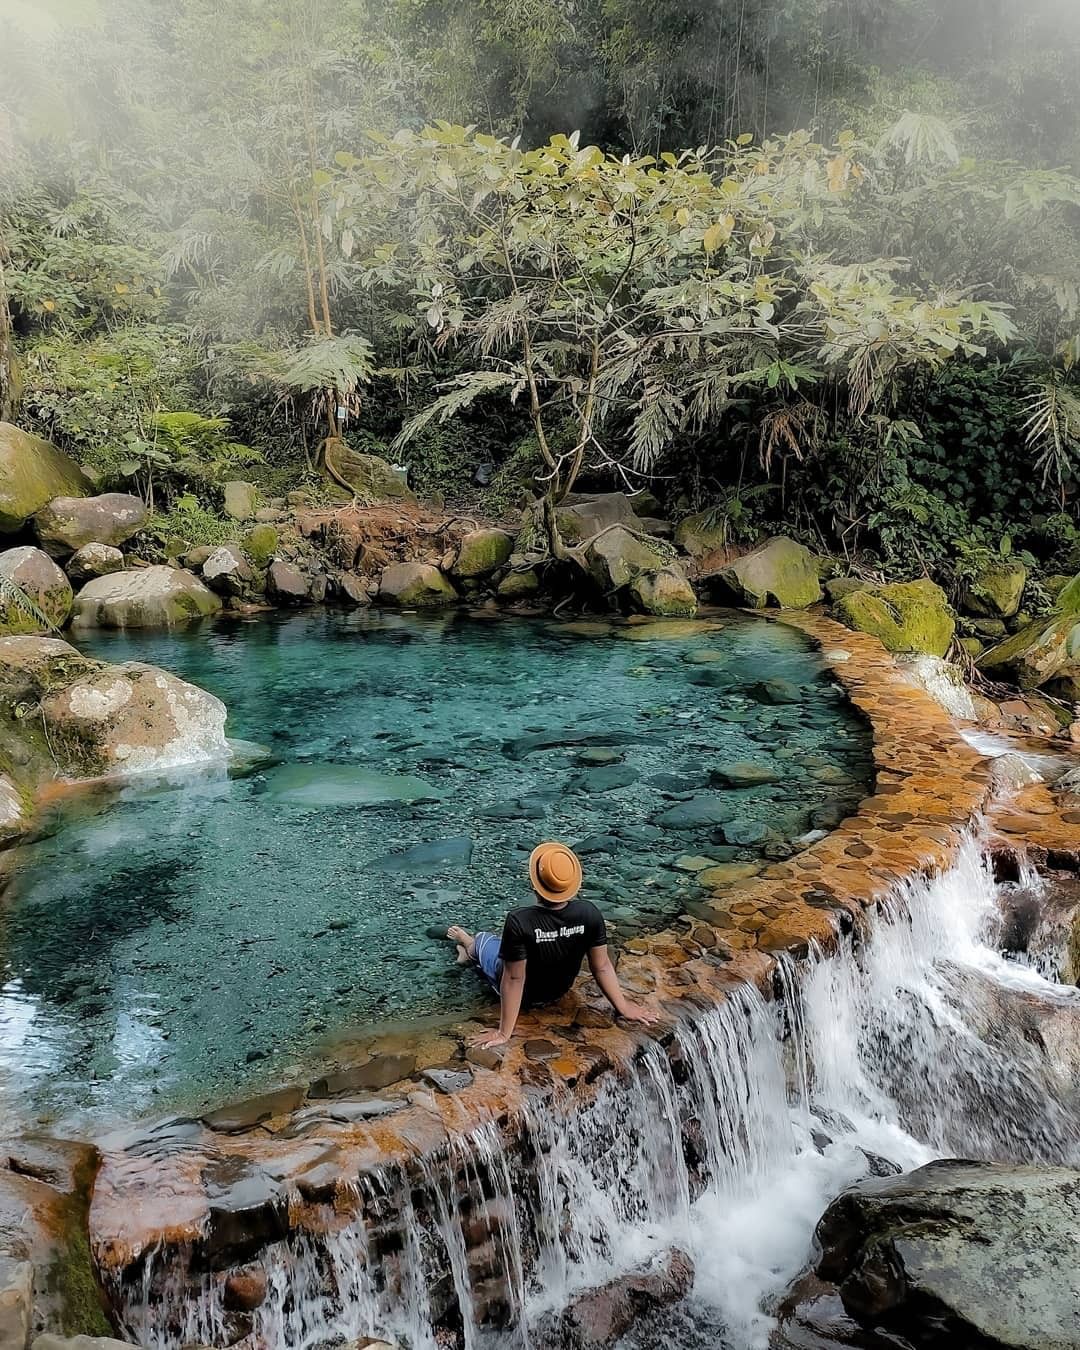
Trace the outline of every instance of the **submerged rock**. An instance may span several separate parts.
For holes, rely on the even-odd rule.
[[[791,609],[802,609],[819,602],[822,598],[817,559],[806,547],[781,535],[734,562],[717,574],[717,580],[740,604],[759,609],[774,606]]]
[[[863,588],[843,596],[836,605],[837,614],[848,627],[876,636],[889,651],[927,654],[943,658],[952,642],[955,631],[955,621],[943,590],[930,580]]]
[[[537,1330],[537,1343],[547,1350],[604,1350],[616,1344],[639,1318],[658,1308],[685,1298],[693,1288],[694,1266],[690,1256],[678,1249],[672,1249],[655,1259],[645,1268],[620,1277],[599,1288],[577,1295],[562,1312],[548,1315]]]
[[[1080,1342],[1080,1171],[1067,1168],[1039,1168],[956,1161],[935,1162],[904,1176],[864,1181],[832,1202],[815,1234],[822,1253],[817,1269],[820,1276],[837,1284],[845,1309],[869,1331],[881,1329],[921,1344],[1028,1347],[1032,1350],[1076,1350]]]
[[[16,533],[51,500],[59,496],[90,494],[93,485],[76,463],[50,443],[26,433],[9,423],[0,422],[0,534]]]
[[[439,870],[449,867],[466,867],[470,865],[474,841],[465,836],[415,845],[398,853],[391,854],[375,859],[368,865],[369,870],[389,873],[400,872],[410,872],[419,873]]]
[[[190,572],[168,566],[160,565],[101,576],[87,583],[75,598],[72,625],[77,628],[94,627],[112,628],[175,627],[215,613],[221,608],[221,600]]]
[[[709,795],[699,795],[686,802],[680,803],[658,813],[652,818],[654,824],[668,830],[692,830],[717,826],[731,820],[734,814],[734,807],[721,797]]]
[[[16,590],[0,586],[0,635],[33,634],[63,627],[71,610],[73,597],[72,587],[66,575],[46,553],[31,546],[23,546],[0,552],[0,578],[11,583]]]
[[[295,805],[309,807],[334,807],[395,802],[417,802],[438,800],[446,794],[424,781],[413,776],[384,773],[356,765],[329,763],[294,763],[280,766],[266,774],[267,790],[275,799]]]
[[[149,511],[142,499],[129,494],[109,493],[92,497],[60,496],[51,500],[34,516],[34,526],[42,548],[54,557],[63,558],[92,543],[116,547],[126,542],[146,524],[149,518]]]

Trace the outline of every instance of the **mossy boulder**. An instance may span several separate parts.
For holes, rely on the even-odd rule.
[[[109,493],[90,497],[59,496],[51,500],[34,517],[35,531],[43,549],[55,558],[66,558],[88,544],[95,543],[116,547],[126,542],[148,522],[149,511],[140,497],[122,493]]]
[[[535,568],[531,567],[508,572],[501,580],[497,589],[497,595],[500,600],[511,602],[536,596],[540,588],[539,576]]]
[[[707,510],[685,518],[677,524],[674,534],[675,544],[696,560],[725,550],[728,546],[728,526],[716,510]]]
[[[927,578],[918,581],[865,588],[843,596],[836,605],[836,613],[848,627],[877,637],[889,651],[944,656],[952,643],[955,631],[955,620],[943,590]]]
[[[125,557],[119,548],[108,545],[91,542],[79,549],[65,564],[65,569],[69,578],[74,585],[80,585],[96,577],[110,574],[125,569]]]
[[[389,565],[382,573],[377,598],[379,602],[413,608],[434,608],[457,603],[458,596],[453,586],[438,568],[430,564],[418,562],[404,562]]]
[[[461,539],[456,558],[451,568],[452,576],[470,579],[483,578],[495,572],[507,562],[513,550],[514,541],[512,534],[497,528],[482,528],[470,532]]]
[[[90,495],[94,486],[75,462],[47,441],[31,436],[9,423],[0,422],[0,534],[17,532],[43,507],[55,497]]]
[[[640,529],[640,522],[632,499],[620,491],[589,496],[583,495],[569,495],[555,513],[563,541],[572,546],[581,544],[611,526],[619,525],[632,529]]]
[[[277,529],[269,523],[261,523],[254,526],[244,537],[242,544],[244,551],[254,564],[261,569],[267,567],[279,547],[280,539]]]
[[[1004,559],[981,570],[971,581],[964,592],[962,604],[966,612],[980,618],[993,619],[1010,619],[1018,613],[1027,579],[1027,569],[1021,562],[1011,559]]]
[[[788,609],[802,609],[819,602],[822,596],[817,560],[810,550],[792,539],[781,536],[774,538],[722,569],[713,580],[741,605],[757,609],[773,606]]]
[[[223,484],[223,510],[225,515],[231,519],[242,522],[252,520],[258,508],[259,498],[258,490],[254,484],[240,480],[230,480]]]
[[[662,617],[692,617],[697,611],[697,598],[694,590],[682,569],[677,564],[672,564],[654,573],[648,573],[634,578],[630,584],[629,590],[636,607],[645,613]]]
[[[1049,685],[1071,700],[1080,695],[1080,575],[1069,580],[1059,591],[1053,611],[1020,627],[1014,634],[990,648],[979,659],[979,668],[998,678],[1005,675],[1026,691]]]
[[[191,572],[163,565],[136,570],[127,570],[94,579],[86,584],[75,597],[72,626],[78,628],[96,627],[111,628],[176,627],[215,613],[221,608],[221,600]]]
[[[359,496],[375,501],[386,500],[403,500],[414,501],[415,497],[403,479],[386,460],[376,455],[358,452],[339,440],[328,442],[325,454],[325,461],[336,480],[341,480]]]
[[[71,584],[59,566],[40,549],[30,546],[21,546],[0,553],[0,577],[12,585],[6,587],[0,586],[0,635],[39,633],[62,627],[71,612],[73,596]]]
[[[608,592],[617,591],[629,586],[634,579],[645,574],[654,574],[665,568],[670,560],[669,555],[640,539],[627,528],[617,525],[600,532],[587,547],[585,556],[590,574],[598,586]]]

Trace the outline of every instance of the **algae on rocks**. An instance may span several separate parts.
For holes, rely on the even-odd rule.
[[[955,635],[955,620],[943,590],[927,578],[916,581],[864,588],[842,596],[836,604],[837,614],[848,627],[877,637],[888,650],[893,652],[923,654],[945,657]]]
[[[0,577],[8,586],[0,585],[0,635],[40,633],[61,628],[66,621],[71,610],[73,597],[72,587],[66,575],[46,553],[32,546],[23,546],[0,552]]]
[[[377,599],[381,602],[408,607],[433,608],[457,603],[458,595],[454,588],[438,568],[430,564],[415,562],[404,562],[389,565],[381,575]]]
[[[672,564],[654,573],[648,573],[634,578],[629,589],[637,608],[645,613],[662,617],[693,617],[697,611],[697,598],[693,588],[678,564]]]
[[[55,497],[88,495],[94,490],[91,482],[75,462],[49,442],[25,433],[10,423],[0,422],[0,534],[17,532],[40,510]]]
[[[499,528],[482,528],[471,531],[462,537],[450,572],[457,578],[483,578],[489,576],[507,563],[512,552],[514,543],[513,536]]]
[[[808,548],[789,538],[778,536],[733,562],[718,573],[716,579],[740,604],[757,609],[773,606],[788,609],[802,609],[818,603],[822,598],[818,561]]]

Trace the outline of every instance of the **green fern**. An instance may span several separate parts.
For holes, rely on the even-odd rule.
[[[0,574],[0,599],[3,609],[14,608],[48,632],[55,632],[59,629],[25,590],[8,577]]]

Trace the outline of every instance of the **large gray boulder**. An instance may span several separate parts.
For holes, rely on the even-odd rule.
[[[817,559],[806,547],[791,539],[782,536],[774,538],[735,561],[715,575],[714,581],[741,605],[757,609],[775,606],[786,609],[802,609],[819,602],[823,598]]]
[[[0,422],[0,534],[17,532],[47,503],[57,496],[88,494],[92,491],[92,484],[76,463],[48,442],[28,434],[9,423]]]
[[[630,592],[636,608],[645,613],[663,617],[691,617],[697,612],[697,598],[693,588],[679,564],[672,563],[656,572],[643,574],[634,578],[630,584]]]
[[[53,557],[65,558],[88,544],[95,543],[118,547],[143,528],[149,518],[149,510],[140,498],[129,494],[110,493],[89,497],[57,496],[35,514],[34,525],[41,547]]]
[[[434,608],[456,603],[459,597],[453,586],[436,566],[418,562],[403,562],[389,565],[381,574],[377,598],[379,602],[408,607]]]
[[[620,491],[593,495],[569,495],[558,508],[556,516],[561,536],[570,545],[582,544],[608,526],[619,525],[641,531],[641,524],[632,499]]]
[[[46,694],[40,702],[51,750],[62,773],[74,778],[155,771],[228,758],[229,750],[225,735],[226,707],[218,698],[155,667],[133,661],[119,665],[103,665]]]
[[[226,544],[213,551],[205,560],[201,569],[203,579],[212,590],[223,596],[239,597],[250,592],[255,584],[256,576],[254,569],[238,545]]]
[[[0,553],[0,578],[12,584],[8,587],[0,586],[0,634],[38,633],[61,628],[66,621],[72,606],[72,587],[66,575],[48,555],[33,546],[20,546]]]
[[[223,490],[223,513],[230,518],[241,522],[253,520],[258,506],[258,491],[254,484],[240,480],[231,480],[224,483]]]
[[[819,1276],[838,1285],[845,1309],[868,1330],[881,1330],[919,1345],[1002,1347],[1030,1350],[1079,1350],[1080,1337],[1080,1171],[1069,1168],[1042,1168],[949,1161],[932,1163],[907,1175],[863,1181],[833,1202],[818,1226]]]
[[[609,593],[629,586],[636,578],[646,574],[656,574],[665,568],[670,560],[669,555],[642,540],[625,527],[616,525],[599,533],[587,547],[585,554],[588,569],[596,584]]]
[[[221,608],[221,600],[193,574],[185,570],[160,565],[137,570],[124,571],[97,578],[86,584],[75,598],[72,626],[77,628],[96,627],[110,628],[175,627],[215,613]]]

